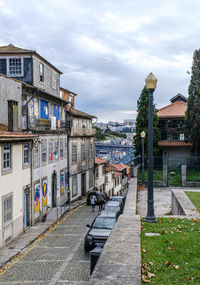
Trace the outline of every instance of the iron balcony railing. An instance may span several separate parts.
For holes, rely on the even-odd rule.
[[[28,124],[27,128],[30,130],[36,130],[40,131],[49,130],[61,130],[70,131],[71,127],[71,121],[59,121],[57,120],[55,125],[53,127],[52,122],[50,119],[44,119],[30,118],[30,116],[28,120]]]

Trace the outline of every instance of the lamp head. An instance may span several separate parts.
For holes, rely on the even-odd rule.
[[[151,89],[155,90],[156,88],[157,82],[157,78],[152,74],[154,73],[150,73],[145,80],[146,82],[146,89],[149,90],[147,89]]]
[[[146,134],[143,130],[141,133],[141,138],[145,138]]]

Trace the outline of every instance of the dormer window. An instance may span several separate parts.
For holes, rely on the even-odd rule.
[[[10,76],[14,76],[18,77],[19,76],[23,76],[23,70],[22,65],[23,67],[23,62],[22,58],[9,58],[8,61],[8,72]]]
[[[40,63],[40,69],[39,67],[40,71],[40,82],[44,82],[44,64]]]

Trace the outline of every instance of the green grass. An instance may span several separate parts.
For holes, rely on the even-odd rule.
[[[200,213],[200,192],[193,192],[185,191],[185,192],[193,204]]]
[[[161,170],[153,170],[153,177],[154,181],[163,181],[163,171]],[[144,173],[145,178],[145,182],[147,182],[148,176],[148,172],[146,169]],[[142,180],[142,173],[141,169],[138,173],[138,179],[141,180]]]
[[[200,171],[194,171],[196,170],[192,171],[193,170],[187,170],[187,175],[186,173],[187,177],[186,178],[187,182],[200,182]]]
[[[200,253],[199,249],[200,239],[200,220],[194,220],[166,218],[159,218],[157,223],[150,223],[142,222],[141,241],[142,274],[144,279],[150,280],[152,284],[167,285],[175,284],[179,285],[186,284],[200,284]],[[151,237],[145,236],[145,233],[160,233],[160,236],[153,236]],[[148,273],[156,275],[151,279]],[[141,283],[145,285],[145,282]]]

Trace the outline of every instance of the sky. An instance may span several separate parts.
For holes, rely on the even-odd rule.
[[[135,118],[137,113],[137,101],[145,84],[145,79],[151,71],[158,79],[157,87],[154,93],[154,102],[158,109],[170,103],[170,99],[178,93],[188,96],[188,88],[191,76],[186,72],[191,70],[193,54],[196,49],[200,49],[200,0],[174,0],[119,0],[16,0],[0,0],[0,46],[7,45],[11,43],[19,47],[34,50],[63,72],[61,76],[61,86],[79,94],[76,98],[76,108],[98,117],[98,122],[115,121],[121,122],[125,119]]]

